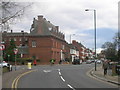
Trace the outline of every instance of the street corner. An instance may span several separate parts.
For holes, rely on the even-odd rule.
[[[106,82],[119,86],[120,84],[118,80],[120,79],[118,79],[119,77],[118,76],[106,75],[103,74],[103,72],[102,67],[100,71],[100,69],[95,71],[94,68],[89,71],[87,72],[90,74],[86,74],[89,76],[100,81]]]

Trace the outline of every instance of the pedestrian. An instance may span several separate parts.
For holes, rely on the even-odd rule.
[[[50,60],[51,66],[54,64],[55,60],[53,59]]]
[[[62,62],[62,60],[60,60],[59,63],[60,65]]]
[[[103,62],[103,63],[104,75],[107,75],[108,63],[108,61],[106,60],[104,61]]]
[[[37,63],[35,59],[34,61],[34,65],[35,67]]]

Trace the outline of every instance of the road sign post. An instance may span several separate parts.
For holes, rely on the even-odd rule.
[[[8,53],[8,64],[9,62],[10,55]]]
[[[0,45],[0,50],[4,50],[5,49],[5,45],[1,44]]]
[[[16,65],[17,67],[16,60],[16,54],[18,53],[18,49],[16,48],[14,48],[15,60],[15,72],[16,70]]]

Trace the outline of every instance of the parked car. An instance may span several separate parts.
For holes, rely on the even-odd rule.
[[[72,64],[76,65],[77,64],[82,64],[82,60],[78,59],[74,59],[72,63]]]
[[[97,65],[98,64],[101,64],[103,62],[100,60],[96,60]]]
[[[12,71],[12,65],[11,65],[8,63],[4,61],[1,63],[0,64],[0,68],[3,67],[4,68],[5,67],[9,68],[10,71]]]
[[[94,61],[96,60],[91,60],[92,63],[96,62]]]
[[[86,63],[87,64],[91,64],[93,62],[91,60],[87,60]]]

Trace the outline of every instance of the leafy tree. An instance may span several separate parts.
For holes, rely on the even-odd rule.
[[[16,47],[15,43],[13,39],[11,39],[9,47],[5,50],[5,57],[3,58],[7,57],[6,59],[8,60],[8,55],[10,55],[9,58],[10,61],[14,61],[15,57],[14,52],[14,48],[16,48]]]
[[[115,43],[107,42],[105,42],[102,46],[103,50],[104,48],[104,53],[106,58],[114,61],[117,61],[117,52]]]

